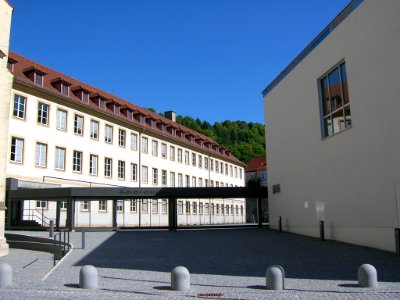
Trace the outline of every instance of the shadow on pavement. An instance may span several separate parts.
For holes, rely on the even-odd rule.
[[[318,239],[266,229],[245,229],[217,230],[183,230],[174,232],[164,231],[124,231],[113,234],[110,238],[98,246],[75,265],[81,266],[90,264],[100,268],[112,268],[170,272],[175,267],[181,265],[187,267],[191,274],[205,274],[264,277],[267,266],[280,265],[285,269],[286,277],[291,278],[338,280],[357,280],[357,270],[360,265],[366,263],[374,265],[378,272],[378,281],[400,282],[400,257],[392,253],[369,248],[331,241],[322,242]]]

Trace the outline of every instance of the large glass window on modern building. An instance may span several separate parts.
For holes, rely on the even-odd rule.
[[[337,133],[347,128],[351,127],[352,123],[351,116],[346,69],[345,63],[340,63],[331,71],[320,78],[321,96],[322,118],[322,137],[327,137]]]
[[[57,116],[56,127],[58,130],[62,130],[65,131],[67,126],[67,112],[65,110],[59,109],[57,111]]]
[[[42,143],[36,143],[36,152],[35,165],[41,167],[46,167],[47,155],[47,145]]]
[[[18,95],[16,95],[15,94],[14,99],[13,116],[24,120],[25,116],[26,98],[22,96]]]
[[[47,125],[48,123],[49,110],[49,106],[48,105],[43,103],[39,103],[38,106],[38,111],[37,122],[42,125]]]
[[[24,140],[19,138],[12,137],[11,146],[11,151],[10,160],[13,162],[18,163],[22,163],[23,161],[23,154]]]

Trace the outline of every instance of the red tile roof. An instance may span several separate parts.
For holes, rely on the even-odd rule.
[[[246,171],[246,173],[251,172],[262,171],[266,171],[267,169],[267,164],[265,155],[260,157],[256,157],[251,160],[247,166]]]
[[[38,89],[79,104],[85,107],[90,107],[96,111],[100,111],[115,118],[131,123],[135,126],[179,141],[201,150],[243,166],[246,166],[236,158],[229,149],[219,144],[212,139],[195,131],[183,126],[157,114],[136,105],[116,96],[66,75],[10,51],[9,54],[9,60],[15,63],[12,71],[15,76],[15,81],[21,84]],[[135,119],[131,120],[121,112],[119,115],[114,114],[113,110],[106,105],[104,109],[99,108],[98,104],[93,101],[89,101],[89,103],[85,103],[73,92],[80,89],[90,92],[89,97],[93,100],[99,96],[108,103],[115,103],[119,105],[121,110],[126,109],[130,111],[135,115],[143,116],[145,121],[141,123]],[[62,95],[60,91],[53,84],[56,80],[66,82],[71,85],[71,91],[68,96]],[[173,128],[177,132],[181,132],[183,137],[174,136],[171,130],[162,131],[160,126],[152,126],[146,122],[146,119],[150,119],[155,120],[157,124],[161,123],[165,125],[165,128]],[[31,71],[44,74],[43,86],[41,87],[35,84],[29,74]],[[189,141],[185,136],[193,136],[193,142]]]

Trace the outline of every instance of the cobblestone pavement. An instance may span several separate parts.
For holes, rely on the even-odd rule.
[[[53,256],[48,253],[14,249],[10,249],[10,255],[0,258],[0,262],[9,262],[14,269],[13,286],[0,288],[0,299],[170,299],[200,298],[227,299],[400,299],[400,257],[393,253],[331,241],[321,242],[317,239],[265,229],[241,229],[215,230],[183,230],[175,232],[155,231],[86,232],[86,249],[81,249],[81,232],[71,233],[71,241],[74,246],[73,250],[53,269]],[[275,264],[282,265],[286,272],[285,291],[265,291],[265,271],[267,267]],[[379,286],[375,290],[357,287],[357,267],[364,263],[369,263],[375,266],[378,271]],[[178,292],[170,290],[170,272],[177,265],[187,266],[191,274],[191,289],[187,292]],[[99,288],[95,290],[86,290],[78,288],[80,267],[88,264],[96,266],[99,276]],[[47,232],[28,232],[32,235],[47,236]]]

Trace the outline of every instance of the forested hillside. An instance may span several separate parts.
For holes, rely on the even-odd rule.
[[[217,122],[212,125],[208,122],[186,116],[187,117],[177,116],[177,123],[201,133],[212,138],[220,144],[225,146],[232,150],[233,153],[238,159],[247,164],[253,157],[265,155],[265,128],[263,124],[257,123],[249,123],[242,121],[225,121],[221,123]]]

